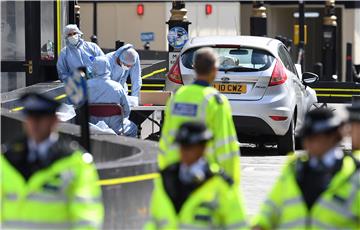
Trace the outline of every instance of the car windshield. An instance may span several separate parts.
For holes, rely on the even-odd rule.
[[[219,71],[237,72],[262,71],[270,67],[275,58],[268,52],[260,49],[244,47],[216,47],[215,45],[214,49],[219,57]],[[183,53],[181,57],[182,62],[185,67],[191,69],[193,68],[193,60],[195,51],[202,47],[198,47],[196,48],[190,49]]]

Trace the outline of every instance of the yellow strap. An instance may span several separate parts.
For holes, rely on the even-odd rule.
[[[335,88],[337,89],[333,88],[313,88],[314,90],[319,91],[337,91],[352,92],[360,92],[360,89],[341,89]]]
[[[166,71],[168,69],[165,68],[161,68],[163,69],[156,70],[151,73],[148,74],[143,76],[142,79],[146,79],[147,78],[156,75],[154,74],[158,74]]]
[[[100,180],[98,181],[98,185],[102,185],[105,186],[121,184],[137,182],[142,181],[151,180],[159,177],[160,176],[159,173],[149,173],[151,174],[146,174],[134,176],[124,177],[120,178],[116,178]]]
[[[67,95],[66,94],[62,94],[54,98],[54,100],[60,100],[67,97]]]
[[[340,94],[317,94],[317,96],[324,97],[352,97],[352,95]]]
[[[162,87],[166,85],[164,84],[142,84],[142,88],[143,86],[150,87]],[[132,86],[132,84],[128,84],[128,86]]]

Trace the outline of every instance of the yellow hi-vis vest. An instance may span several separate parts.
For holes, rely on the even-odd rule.
[[[145,226],[144,230],[152,230],[169,229],[173,230],[180,229],[248,229],[243,201],[238,189],[234,186],[231,186],[220,174],[215,174],[191,193],[180,209],[179,213],[176,213],[174,206],[164,187],[162,178],[155,179],[155,187],[152,196],[150,208],[150,220]]]
[[[292,159],[285,167],[281,175],[272,190],[267,199],[262,206],[259,214],[253,220],[253,226],[259,226],[263,229],[360,229],[360,170],[356,168],[356,163],[352,157],[345,155],[341,168],[333,177],[328,187],[309,210],[308,209],[302,197],[302,194],[296,180],[295,169],[296,160]]]
[[[8,161],[4,155],[0,155],[0,165],[1,187],[0,192],[1,212],[0,216],[1,223],[1,227],[5,229],[101,229],[104,212],[102,203],[101,188],[97,185],[98,177],[95,167],[90,163],[91,159],[78,150],[76,150],[70,154],[57,160],[48,167],[37,171],[26,181],[20,172]],[[15,151],[11,154],[18,154]]]
[[[354,150],[353,153],[354,157],[360,161],[360,150]]]
[[[174,143],[175,136],[179,128],[184,122],[198,120],[205,122],[206,126],[212,131],[214,136],[213,140],[208,142],[207,151],[207,159],[210,163],[215,162],[219,164],[230,177],[234,180],[235,184],[238,184],[240,179],[240,151],[236,132],[233,121],[231,108],[227,98],[219,93],[214,87],[206,87],[195,84],[191,84],[180,88],[167,103],[161,138],[159,142],[159,150],[158,159],[160,170],[179,160],[179,155],[178,148]]]

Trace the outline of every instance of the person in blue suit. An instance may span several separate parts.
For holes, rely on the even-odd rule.
[[[90,116],[90,123],[95,124],[100,121],[103,121],[112,129],[118,134],[122,133],[127,136],[136,137],[137,133],[137,126],[132,122],[128,119],[130,114],[130,109],[128,100],[124,89],[121,84],[115,81],[111,80],[110,75],[110,65],[106,56],[99,56],[94,58],[92,65],[92,78],[87,81],[89,97],[88,96],[89,104],[105,103],[110,104],[120,104],[123,109],[123,123],[121,123],[121,116],[116,115],[109,117],[96,117]]]
[[[141,70],[139,54],[136,51],[131,44],[126,44],[115,51],[110,53],[106,54],[110,63],[111,69],[111,79],[120,83],[124,88],[127,93],[128,89],[126,82],[130,75],[132,85],[131,90],[131,96],[139,97],[141,86],[142,85]]]
[[[93,61],[95,57],[104,55],[103,51],[100,48],[97,44],[90,42],[85,41],[81,38],[83,34],[76,25],[72,24],[68,24],[64,29],[64,35],[66,42],[66,46],[61,51],[57,64],[57,69],[59,78],[63,83],[67,78],[72,76],[74,71],[78,69],[81,66],[86,66],[90,76],[92,73],[91,66]]]

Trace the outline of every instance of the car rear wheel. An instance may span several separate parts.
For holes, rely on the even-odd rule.
[[[281,155],[285,155],[289,153],[290,152],[294,152],[295,150],[295,126],[294,119],[292,119],[288,130],[284,136],[279,136],[277,141],[278,153]]]

